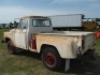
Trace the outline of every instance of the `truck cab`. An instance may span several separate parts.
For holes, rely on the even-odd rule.
[[[51,22],[49,18],[45,17],[37,16],[32,16],[30,17],[25,17],[21,18],[18,26],[13,32],[15,33],[15,39],[14,37],[16,47],[22,48],[25,49],[29,49],[28,45],[31,40],[32,35],[36,34],[36,33],[51,32],[52,32]],[[34,36],[34,40],[35,42],[35,38]]]
[[[16,47],[28,50],[29,48],[29,43],[31,40],[32,35],[36,34],[37,33],[52,32],[53,31],[51,23],[51,20],[49,18],[41,16],[28,16],[20,18],[19,24],[18,22],[17,24],[19,25],[16,25],[16,22],[15,25],[16,26],[18,27],[9,31],[11,32],[4,32],[4,37],[5,37],[4,41],[7,42],[10,40],[11,40]],[[35,38],[34,36],[34,40],[35,42]]]

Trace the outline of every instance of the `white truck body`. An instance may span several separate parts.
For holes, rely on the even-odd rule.
[[[16,47],[28,50],[39,53],[41,52],[41,49],[42,45],[51,45],[57,48],[58,51],[61,57],[62,58],[66,59],[71,58],[69,59],[77,58],[77,55],[81,53],[82,54],[83,54],[90,49],[92,49],[95,42],[95,34],[91,32],[87,32],[71,31],[57,31],[50,33],[32,33],[30,37],[26,38],[28,37],[25,35],[27,32],[27,30],[18,30],[18,29],[16,30],[14,29],[9,32],[5,32],[4,35],[5,38],[12,38],[10,39],[14,42],[13,43]],[[34,44],[31,42],[33,44],[29,45],[29,43],[31,40],[35,40],[37,42]],[[32,46],[33,46],[36,45],[36,48],[32,48]],[[84,40],[84,49],[82,46]],[[15,32],[15,34],[12,33]],[[30,38],[30,40],[27,39]],[[19,37],[20,35],[20,39]]]
[[[68,59],[70,59],[77,58],[78,54],[84,54],[87,50],[92,49],[95,41],[95,37],[93,33],[89,32],[79,32],[67,31],[63,31],[61,32],[47,33],[38,33],[36,36],[38,45],[37,43],[37,52],[40,53],[41,47],[44,43],[45,44],[51,45],[57,48],[59,55],[60,53],[61,58]],[[84,49],[82,46],[83,42],[82,44],[82,39],[84,42]],[[84,40],[83,38],[84,36]]]
[[[77,58],[79,54],[82,55],[90,49],[93,49],[95,42],[95,34],[92,32],[88,32],[72,31],[53,31],[53,29],[51,25],[50,19],[46,17],[42,17],[30,16],[32,17],[27,17],[21,18],[21,21],[19,27],[17,29],[13,29],[8,32],[4,32],[4,42],[7,38],[7,41],[10,41],[10,45],[8,42],[8,49],[10,48],[11,51],[13,51],[13,48],[17,47],[18,48],[25,49],[23,50],[28,50],[34,52],[43,54],[42,55],[42,59],[44,63],[48,68],[53,69],[58,67],[56,66],[59,66],[60,61],[61,57],[63,59],[70,60],[68,59],[73,59]],[[45,25],[43,24],[41,23],[45,23]],[[59,57],[59,61],[58,59]],[[42,24],[39,24],[40,23]]]
[[[51,19],[52,23],[52,27],[56,28],[65,27],[82,27],[82,25],[83,15],[79,14],[74,14],[72,15],[59,15],[51,16],[47,16]]]

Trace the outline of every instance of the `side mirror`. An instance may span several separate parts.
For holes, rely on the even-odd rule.
[[[17,28],[18,27],[18,23],[15,21],[14,22],[14,28]]]

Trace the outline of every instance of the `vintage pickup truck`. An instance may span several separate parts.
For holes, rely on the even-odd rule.
[[[7,42],[8,44],[8,46],[7,46],[10,53],[14,54],[20,52],[17,50],[22,49],[29,51],[27,50],[34,52],[39,53],[41,54],[41,58],[43,62],[46,67],[52,70],[59,69],[61,68],[64,61],[66,62],[66,70],[68,70],[70,66],[70,59],[75,59],[79,56],[77,55],[82,55],[86,52],[91,49],[91,50],[94,49],[95,41],[95,33],[91,32],[73,31],[53,31],[52,24],[51,20],[47,17],[39,16],[27,16],[25,17],[20,18],[20,21],[18,27],[9,31],[10,32],[4,32],[3,38],[4,42]]]

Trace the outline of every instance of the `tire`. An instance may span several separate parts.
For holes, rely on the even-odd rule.
[[[53,70],[59,70],[61,68],[63,61],[63,59],[61,59],[56,49],[51,47],[48,47],[44,49],[42,53],[42,58],[41,56],[42,60],[42,61],[47,68]]]
[[[86,61],[90,60],[89,61],[91,60],[94,61],[96,58],[95,50],[93,49],[88,50],[86,53],[85,52],[82,59]]]
[[[8,50],[10,54],[17,54],[17,50],[16,49],[11,41],[8,41],[7,46]]]

